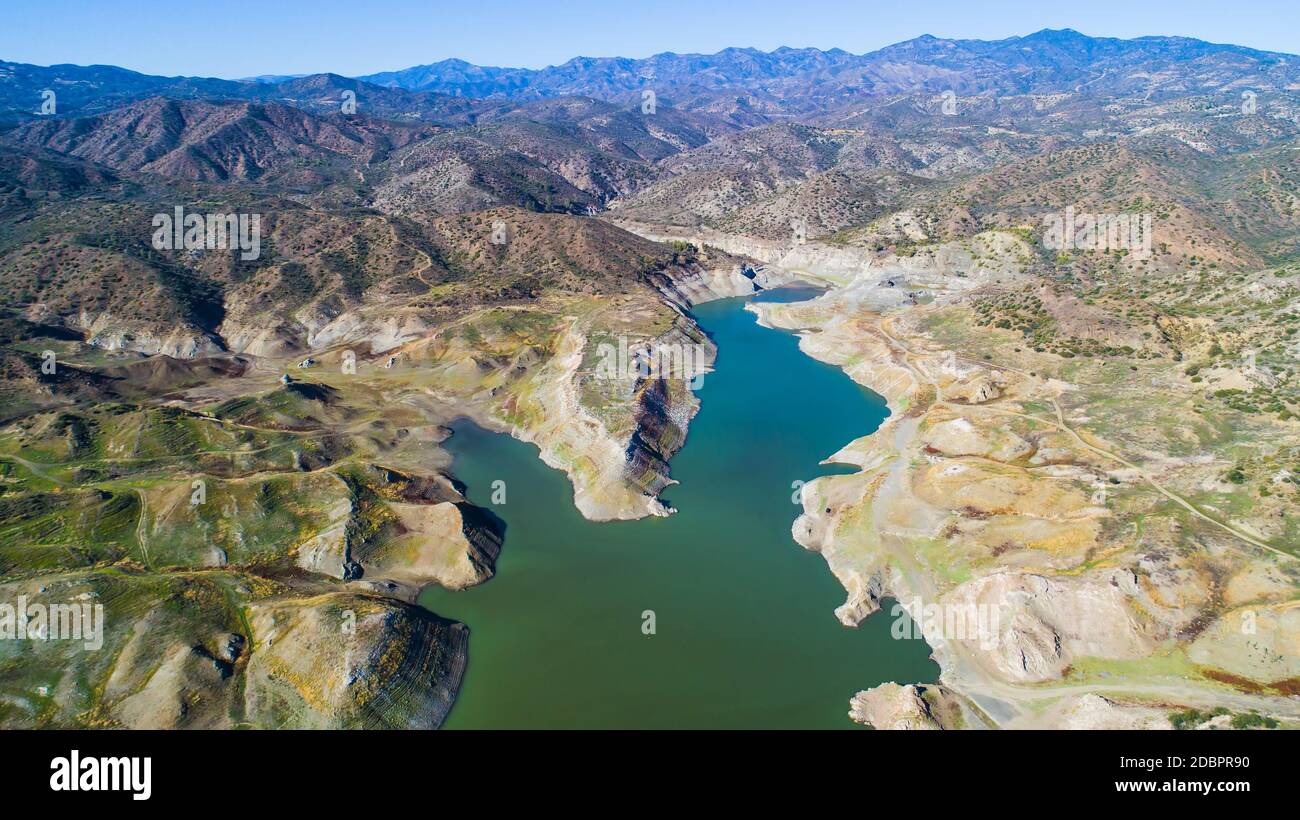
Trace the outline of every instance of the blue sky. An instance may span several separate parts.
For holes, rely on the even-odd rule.
[[[759,0],[728,2],[717,0],[531,0],[351,0],[276,0],[161,3],[119,0],[7,0],[0,24],[0,59],[45,65],[59,62],[113,64],[153,74],[178,74],[235,78],[260,74],[334,73],[358,75],[459,57],[478,64],[535,67],[559,63],[577,55],[642,57],[663,51],[712,52],[728,46],[842,48],[858,54],[926,33],[938,36],[996,39],[1046,28],[1072,28],[1096,36],[1182,35],[1290,53],[1300,52],[1300,19],[1294,1],[1220,2],[1149,0],[935,0]]]

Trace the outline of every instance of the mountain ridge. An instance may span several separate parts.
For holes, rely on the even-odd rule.
[[[494,101],[583,96],[609,101],[639,100],[644,90],[653,90],[670,104],[702,111],[722,104],[739,89],[748,93],[745,108],[768,107],[769,113],[796,114],[866,96],[950,90],[959,94],[1071,91],[1097,83],[1099,92],[1134,76],[1111,77],[1122,70],[1146,80],[1159,77],[1170,64],[1195,64],[1196,73],[1174,72],[1162,90],[1185,91],[1189,82],[1218,88],[1211,73],[1231,61],[1250,60],[1247,71],[1261,90],[1283,90],[1300,82],[1300,56],[1190,38],[1151,35],[1129,39],[1089,36],[1070,29],[1045,30],[996,40],[946,39],[927,34],[861,54],[830,48],[781,46],[771,51],[732,46],[711,54],[663,52],[645,58],[576,56],[560,64],[537,69],[477,65],[458,58],[348,78],[328,72],[299,75],[265,75],[237,80],[204,77],[151,75],[116,66],[60,64],[45,67],[0,61],[0,124],[37,118],[43,90],[58,88],[57,116],[94,113],[151,96],[196,99],[297,100],[300,107],[339,106],[338,98],[297,99],[304,88],[350,89],[365,97],[372,112],[390,117],[442,123],[450,118],[472,119],[472,106],[452,98]]]
[[[858,55],[838,48],[793,47],[783,46],[768,52],[746,47],[728,47],[712,54],[663,52],[644,58],[578,56],[558,65],[535,69],[475,65],[454,58],[397,70],[364,75],[357,78],[378,85],[403,87],[412,90],[436,90],[473,96],[470,91],[508,97],[534,90],[544,95],[564,86],[564,78],[573,74],[575,69],[620,69],[641,79],[648,67],[656,77],[661,69],[677,65],[688,70],[723,71],[765,67],[794,69],[796,73],[836,66],[872,67],[877,62],[907,55],[936,58],[935,50],[960,50],[969,55],[996,55],[1012,47],[1047,46],[1078,58],[1081,48],[1088,56],[1130,54],[1155,48],[1175,52],[1180,59],[1219,53],[1229,53],[1274,62],[1292,55],[1184,37],[1148,36],[1128,39],[1087,36],[1071,29],[1045,29],[1022,36],[1014,36],[998,40],[946,39],[927,34]],[[725,77],[727,88],[741,84],[747,76]],[[456,77],[454,71],[473,75],[474,79]],[[630,80],[623,76],[624,91],[631,90]],[[769,69],[765,75],[770,79],[781,75]]]

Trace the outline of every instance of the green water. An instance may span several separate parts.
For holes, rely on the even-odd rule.
[[[691,423],[685,447],[671,460],[672,476],[681,482],[662,493],[676,515],[628,522],[592,523],[577,514],[566,476],[543,465],[533,446],[460,422],[448,444],[471,501],[494,510],[508,525],[494,579],[467,591],[426,590],[420,603],[441,615],[469,624],[469,668],[446,728],[527,727],[746,727],[849,728],[848,701],[855,692],[885,681],[932,682],[939,673],[923,641],[891,639],[887,609],[855,628],[844,628],[832,614],[846,596],[821,557],[798,546],[788,534],[799,509],[792,501],[792,481],[838,471],[817,464],[852,439],[873,431],[888,413],[881,398],[857,386],[840,371],[799,353],[794,335],[759,327],[740,298],[700,305],[693,313],[719,346],[716,370],[703,380],[700,412]],[[810,298],[808,291],[790,289],[763,294],[768,301]],[[492,481],[506,481],[506,504],[491,505]],[[656,634],[643,634],[643,613],[654,611]]]

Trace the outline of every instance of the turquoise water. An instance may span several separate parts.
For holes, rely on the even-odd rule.
[[[446,728],[531,727],[630,728],[851,728],[847,704],[853,693],[885,681],[933,682],[939,671],[923,641],[891,639],[887,608],[854,629],[839,625],[832,612],[846,597],[820,556],[797,545],[788,533],[800,509],[792,501],[792,482],[840,470],[817,463],[851,440],[874,430],[887,414],[883,399],[857,386],[838,370],[799,353],[794,335],[759,327],[740,298],[699,305],[693,314],[719,345],[716,372],[705,377],[699,393],[703,406],[690,426],[686,446],[671,460],[672,476],[682,483],[667,488],[662,497],[679,512],[668,518],[594,524],[582,518],[572,504],[572,487],[562,473],[544,466],[532,446],[460,421],[447,445],[471,500],[493,510],[508,526],[495,578],[469,591],[426,590],[420,603],[470,627],[469,666]],[[789,289],[762,294],[767,301],[810,298],[808,291]],[[506,481],[506,504],[490,504],[494,480]],[[643,612],[654,611],[655,635],[643,634]]]

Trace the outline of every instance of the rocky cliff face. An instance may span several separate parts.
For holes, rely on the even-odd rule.
[[[669,296],[666,302],[641,298],[633,314],[628,306],[604,307],[588,318],[567,322],[557,336],[550,356],[522,371],[518,382],[499,394],[480,395],[474,405],[483,407],[477,415],[481,423],[537,445],[544,463],[566,472],[574,486],[576,507],[591,520],[629,519],[672,513],[656,496],[670,482],[668,461],[685,442],[689,423],[700,406],[690,387],[695,378],[704,378],[717,352],[713,344],[681,307],[688,292],[695,301],[716,298],[741,285],[726,275],[691,271],[681,280],[665,275],[660,289]],[[640,329],[639,311],[657,314],[656,324],[668,323],[668,329],[652,337]],[[644,356],[645,372],[637,371],[637,350]],[[679,362],[692,369],[689,373],[674,369]],[[650,367],[651,360],[668,365],[663,369]]]
[[[437,729],[450,710],[465,671],[469,630],[462,624],[445,621],[417,607],[390,601],[352,596],[327,596],[320,598],[254,605],[249,619],[259,648],[249,659],[244,697],[245,718],[257,726],[276,726],[288,721],[305,728]]]
[[[949,691],[937,686],[903,685],[887,683],[859,693],[851,699],[849,716],[855,721],[879,730],[936,730],[964,728],[965,724],[960,701]]]

